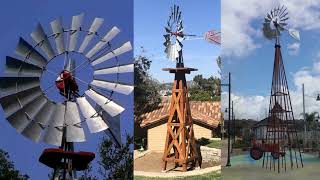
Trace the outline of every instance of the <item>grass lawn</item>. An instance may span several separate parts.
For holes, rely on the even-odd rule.
[[[222,145],[222,141],[220,140],[211,140],[204,138],[202,138],[197,141],[199,142],[201,146],[205,146],[210,148],[214,148],[221,149]]]
[[[209,144],[205,145],[206,146],[210,148],[214,148],[221,149],[222,144],[221,146],[221,140],[209,140]]]
[[[159,178],[161,177],[154,178],[148,177],[136,176],[135,175],[134,180],[221,180],[221,173],[219,172],[214,172],[210,173],[196,176],[183,177],[177,178]]]

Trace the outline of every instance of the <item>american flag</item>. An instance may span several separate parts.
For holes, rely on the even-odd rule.
[[[206,38],[204,39],[212,43],[219,44],[220,46],[221,42],[221,33],[217,31],[213,30],[209,30],[211,31],[206,32],[204,37]]]

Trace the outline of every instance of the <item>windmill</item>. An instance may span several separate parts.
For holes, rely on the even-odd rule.
[[[89,162],[94,159],[95,154],[90,152],[75,152],[73,143],[86,141],[83,124],[86,123],[91,134],[103,131],[107,131],[114,136],[119,144],[120,129],[120,121],[115,122],[112,118],[120,115],[126,109],[113,99],[115,92],[127,96],[133,91],[133,86],[120,81],[120,77],[127,73],[133,73],[134,64],[125,64],[117,57],[133,49],[129,41],[117,48],[113,48],[111,41],[121,31],[116,26],[112,27],[103,37],[97,32],[105,19],[96,17],[88,29],[83,25],[84,13],[72,17],[71,28],[64,28],[60,17],[50,23],[52,33],[46,33],[40,22],[31,34],[33,42],[29,43],[21,37],[15,50],[16,57],[6,56],[5,77],[0,77],[0,86],[1,94],[0,103],[4,111],[6,119],[19,133],[35,142],[41,142],[60,147],[45,149],[38,160],[54,170],[53,178],[76,179],[76,172],[87,168]],[[45,73],[51,74],[55,80],[47,82],[50,86],[44,90],[40,82]],[[55,89],[63,102],[48,97],[49,89]],[[63,62],[63,66],[57,72],[50,68],[48,64]],[[93,80],[89,83],[81,79],[78,75],[90,76],[90,72]],[[74,56],[85,59],[81,63],[71,57]],[[86,67],[90,67],[92,71],[83,71]],[[83,40],[79,45],[78,40],[83,36]],[[96,42],[93,47],[89,48],[90,44]]]
[[[171,161],[175,163],[176,167],[182,166],[182,171],[187,171],[188,167],[193,168],[197,162],[200,167],[202,160],[197,148],[194,135],[193,124],[188,97],[188,91],[185,74],[189,74],[198,69],[184,67],[183,56],[182,50],[183,46],[182,42],[184,38],[183,27],[182,14],[177,5],[174,5],[171,10],[167,24],[165,28],[166,34],[164,35],[165,39],[165,52],[168,58],[176,61],[176,68],[164,68],[163,70],[176,75],[173,84],[171,101],[169,111],[169,117],[167,123],[167,129],[165,145],[163,156],[163,171],[165,171],[167,167],[167,163]]]
[[[185,40],[192,40],[203,39],[207,41],[208,42],[220,45],[221,43],[221,35],[220,31],[212,30],[207,31],[203,36],[196,35],[192,34],[188,34],[184,33],[184,29],[183,24],[181,11],[179,10],[179,6],[174,5],[174,7],[171,7],[171,11],[166,25],[165,28],[166,33],[164,35],[165,39],[164,46],[166,47],[165,52],[167,54],[167,58],[171,60],[176,60],[177,62],[177,67],[183,67],[183,61],[182,50],[183,46],[182,42]]]
[[[280,172],[280,168],[286,170],[288,165],[291,168],[303,167],[303,163],[301,153],[300,144],[298,140],[297,130],[293,113],[292,108],[291,100],[286,77],[285,70],[282,58],[280,46],[280,37],[282,33],[289,32],[290,36],[297,40],[300,39],[298,31],[293,29],[287,29],[287,20],[289,19],[287,10],[283,5],[282,7],[278,6],[270,11],[265,18],[264,22],[263,31],[264,36],[268,39],[273,40],[275,39],[275,53],[274,60],[273,75],[269,108],[269,113],[266,132],[264,140],[260,143],[254,141],[250,152],[252,158],[257,160],[263,157],[263,167],[271,169]]]

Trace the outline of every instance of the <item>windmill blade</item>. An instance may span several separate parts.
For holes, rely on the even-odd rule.
[[[134,72],[134,64],[130,64],[128,65],[124,65],[112,67],[100,69],[98,69],[94,71],[94,75],[103,75],[117,73],[127,73]]]
[[[180,11],[178,16],[178,20],[181,20],[181,11]]]
[[[284,22],[290,18],[288,17],[284,19],[279,20],[281,21],[279,22]]]
[[[179,36],[176,37],[179,42],[181,42],[186,38]]]
[[[281,17],[280,15],[280,19],[282,19],[288,15],[288,12],[284,13]]]
[[[51,25],[52,30],[55,35],[54,36],[55,41],[56,45],[56,47],[58,54],[61,54],[65,52],[64,37],[64,32],[63,28],[61,24],[61,18],[59,18],[55,20],[50,23]]]
[[[129,41],[125,43],[120,47],[110,52],[95,60],[90,64],[93,66],[95,66],[103,62],[112,58],[120,55],[133,49],[132,48],[130,41]]]
[[[266,18],[270,20],[270,22],[272,18],[270,14],[268,12]]]
[[[28,104],[24,107],[7,118],[8,121],[20,134],[24,128],[32,121],[37,114],[47,102],[47,98],[44,96],[40,96],[35,100]]]
[[[293,29],[289,29],[288,31],[290,35],[290,36],[299,41],[300,41],[300,34],[298,30]]]
[[[176,15],[176,21],[178,21],[179,10],[179,6],[177,6]]]
[[[280,10],[279,14],[281,17],[281,15],[284,11],[283,7],[284,9],[285,7],[283,4]]]
[[[279,13],[279,6],[274,8],[275,13],[276,17]]]
[[[173,19],[175,22],[176,18],[176,5],[174,5],[173,12]]]
[[[280,28],[281,27],[284,27],[288,25],[287,23],[279,23]]]
[[[66,128],[66,141],[69,142],[83,142],[86,140],[83,128],[81,126],[81,121],[77,105],[75,102],[67,101],[66,106],[66,112],[65,119],[67,127]]]
[[[171,34],[169,33],[171,33],[171,29],[167,27],[165,27],[166,34],[167,33]]]
[[[176,44],[172,44],[168,45],[168,46],[166,50],[168,60],[169,59],[173,60],[173,61],[177,59],[179,56]]]
[[[23,130],[21,134],[26,137],[32,140],[32,141],[37,142],[40,140],[41,134],[44,128],[44,125],[47,125],[50,120],[51,117],[54,116],[55,106],[55,104],[49,101],[47,101],[47,102],[37,114],[34,118],[34,120],[29,123],[27,127]]]
[[[272,21],[266,17],[265,17],[264,21],[265,19],[265,23],[270,23]]]
[[[263,33],[264,37],[268,38],[266,39],[271,39],[275,37],[275,31],[272,31],[270,27],[269,23],[264,23],[263,26]]]
[[[1,96],[15,94],[22,91],[36,87],[40,86],[40,82],[39,78],[33,77],[0,77],[0,92]]]
[[[39,46],[44,53],[45,53],[47,58],[50,59],[54,58],[55,54],[49,40],[40,23],[37,24],[36,30],[31,33],[31,36],[36,43],[40,45]]]
[[[55,107],[54,116],[50,119],[50,123],[45,132],[43,138],[43,140],[45,143],[54,145],[59,146],[61,145],[63,132],[63,128],[65,121],[65,105],[61,104],[57,104]]]
[[[93,133],[94,133],[106,130],[108,127],[107,125],[102,119],[96,111],[87,100],[85,97],[79,97],[81,98],[77,98],[77,103],[79,106],[81,112],[85,119],[90,132]]]
[[[4,111],[5,115],[5,117],[8,117],[22,108],[26,105],[31,102],[38,97],[43,94],[40,87],[36,87],[19,93],[7,96],[0,98],[0,103]]]
[[[40,77],[42,73],[42,69],[38,67],[28,63],[22,61],[11,57],[10,56],[6,56],[6,62],[5,71],[3,71],[7,74],[9,74],[12,76],[17,76],[34,77]]]
[[[287,10],[286,6],[285,8],[281,13],[279,16],[280,17],[284,15],[287,11]]]
[[[115,25],[102,39],[102,40],[99,41],[86,55],[86,57],[90,58],[100,50],[104,46],[116,36],[120,31]]]
[[[32,64],[42,68],[46,66],[47,62],[47,60],[35,49],[26,41],[22,38],[20,36],[18,44],[16,48],[15,53],[24,58],[24,62],[25,61]]]
[[[89,97],[103,109],[111,116],[113,117],[117,115],[118,115],[124,111],[124,108],[112,101],[93,90],[92,89],[88,89],[90,90],[85,91],[85,94]]]
[[[69,40],[70,38],[69,43],[68,50],[71,51],[75,51],[77,43],[77,40],[81,25],[84,17],[84,13],[79,14],[81,15],[73,16],[72,19],[71,30],[69,36]]]
[[[104,20],[103,18],[95,18],[90,28],[88,33],[84,39],[78,51],[78,52],[83,53],[85,49],[94,36],[94,35],[98,30],[102,24]]]
[[[166,41],[170,41],[170,34],[164,34],[166,35],[162,35],[164,36]]]
[[[119,115],[112,117],[106,112],[104,111],[100,111],[101,116],[103,119],[107,124],[109,128],[106,132],[105,130],[106,133],[111,139],[112,140],[116,141],[117,145],[119,143],[121,146],[121,126],[120,115]]]
[[[107,81],[94,79],[91,83],[91,85],[95,86],[112,91],[114,91],[123,94],[127,95],[131,93],[133,91],[134,87],[129,85],[126,85],[118,83],[109,82]]]

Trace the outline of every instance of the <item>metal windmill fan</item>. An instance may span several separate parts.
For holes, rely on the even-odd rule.
[[[167,54],[167,58],[174,61],[174,59],[177,63],[177,67],[183,67],[183,59],[182,50],[183,46],[182,41],[187,40],[205,39],[208,42],[220,45],[221,43],[220,31],[212,30],[208,31],[201,36],[192,34],[188,34],[184,33],[183,23],[182,18],[182,13],[177,5],[174,5],[171,9],[170,15],[166,25],[165,28],[166,33],[164,34],[165,40],[164,44],[165,48],[165,53]]]
[[[167,58],[172,60],[176,60],[178,65],[183,63],[182,54],[182,46],[183,48],[182,42],[184,39],[183,29],[183,25],[181,11],[179,10],[179,6],[175,5],[174,5],[169,16],[169,18],[165,27],[166,34],[164,35],[165,39],[164,46],[166,47],[165,52],[167,54]]]
[[[271,10],[267,15],[264,20],[263,27],[263,32],[264,36],[268,39],[272,39],[276,38],[277,42],[278,40],[278,38],[283,31],[288,31],[290,35],[291,36],[295,39],[297,40],[301,40],[300,39],[299,31],[289,28],[291,29],[286,28],[287,24],[287,20],[289,19],[288,14],[287,8],[284,6],[281,7],[279,6]]]
[[[118,136],[120,127],[115,127],[115,123],[110,123],[109,120],[101,116],[102,112],[107,114],[111,117],[119,116],[125,109],[111,98],[114,92],[125,95],[129,95],[133,90],[133,86],[120,82],[119,77],[124,73],[133,73],[134,68],[134,64],[122,64],[118,56],[133,49],[129,41],[117,48],[112,48],[111,41],[120,31],[116,26],[112,27],[104,36],[100,36],[98,30],[105,19],[99,18],[95,18],[88,30],[82,25],[84,13],[72,17],[72,23],[70,29],[63,27],[60,17],[50,23],[52,32],[53,33],[47,34],[39,23],[36,28],[31,34],[34,43],[29,43],[21,37],[15,50],[18,57],[6,57],[5,77],[0,77],[0,86],[1,94],[0,103],[2,106],[7,120],[19,133],[35,142],[42,141],[48,144],[59,146],[65,150],[73,151],[72,142],[85,142],[85,134],[82,125],[85,120],[91,134],[102,131],[107,129]],[[57,102],[47,97],[46,91],[40,87],[40,81],[44,72],[48,72],[57,77],[57,80],[52,82],[52,87],[56,86],[65,102]],[[91,66],[93,69],[93,81],[88,84],[76,76],[75,70],[80,70],[85,66]],[[65,57],[64,67],[59,73],[46,67],[50,62],[64,55]],[[86,60],[82,63],[76,66],[76,62],[68,57],[72,54],[77,54],[83,56]],[[97,65],[104,65],[103,63],[114,58],[116,64],[101,68],[97,68]],[[79,92],[78,83],[84,83],[87,88],[83,93]],[[82,33],[84,38],[78,49],[78,39]],[[116,80],[108,80],[108,75],[116,75]],[[98,41],[92,48],[88,48],[89,44],[93,43],[93,39]],[[117,122],[117,126],[121,123]],[[83,117],[80,116],[80,111]]]

